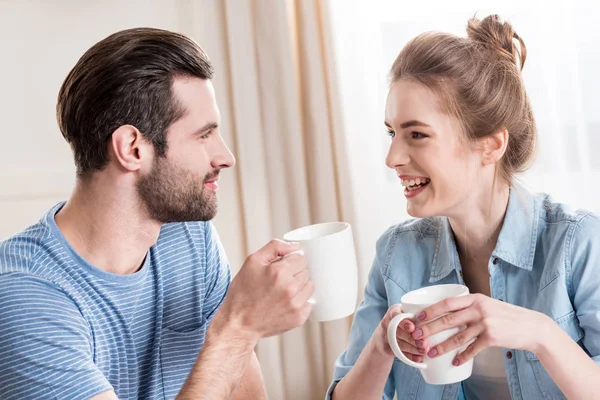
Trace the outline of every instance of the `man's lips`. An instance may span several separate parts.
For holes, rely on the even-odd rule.
[[[205,181],[203,185],[214,190],[218,189],[218,181],[216,180],[212,180],[214,181]]]
[[[218,175],[214,175],[204,180],[204,186],[205,186],[214,190],[218,189],[218,183],[219,177]]]

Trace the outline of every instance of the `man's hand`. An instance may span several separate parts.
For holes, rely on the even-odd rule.
[[[313,293],[314,285],[310,280],[305,257],[299,254],[289,254],[301,249],[300,245],[287,243],[279,240],[272,240],[270,243],[248,257],[241,269],[233,280],[223,304],[213,319],[211,325],[221,326],[228,324],[237,328],[257,341],[261,338],[279,334],[303,324],[309,316],[312,306],[307,301]]]

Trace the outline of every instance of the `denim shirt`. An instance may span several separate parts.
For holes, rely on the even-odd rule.
[[[600,292],[597,288],[600,281],[600,217],[587,211],[571,210],[563,204],[553,203],[548,195],[534,195],[518,184],[513,184],[503,225],[495,248],[488,262],[491,297],[546,314],[572,338],[597,364],[600,360]],[[326,395],[329,399],[336,384],[349,372],[377,326],[390,306],[399,303],[405,293],[422,287],[439,284],[464,283],[455,241],[448,219],[443,216],[411,220],[388,229],[377,242],[376,255],[365,290],[364,299],[355,312],[348,346],[335,363],[333,382]],[[565,397],[533,353],[527,351],[505,348],[504,364],[512,399],[561,399]],[[456,400],[462,393],[460,384],[432,385],[426,383],[417,369],[410,367],[395,359],[384,389],[383,399],[391,400],[397,390],[398,399]],[[516,326],[505,329],[520,329]]]

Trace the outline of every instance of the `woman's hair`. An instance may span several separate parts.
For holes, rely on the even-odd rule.
[[[468,38],[463,38],[444,33],[430,32],[419,35],[406,45],[396,59],[391,69],[391,83],[403,79],[409,79],[425,85],[440,98],[443,111],[457,118],[467,138],[472,140],[490,135],[506,128],[509,134],[507,149],[500,162],[500,172],[505,179],[510,180],[514,173],[525,171],[533,159],[536,137],[536,126],[530,103],[526,93],[521,73],[526,57],[526,46],[509,23],[501,21],[496,14],[480,20],[475,17],[469,20],[467,28]]]

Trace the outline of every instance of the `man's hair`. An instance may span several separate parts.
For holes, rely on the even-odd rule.
[[[195,77],[203,79],[213,79],[213,66],[204,51],[191,39],[181,34],[153,28],[135,28],[114,33],[93,46],[80,58],[63,83],[59,92],[57,106],[57,117],[59,128],[72,149],[78,177],[85,177],[105,167],[108,162],[108,143],[114,131],[122,125],[131,125],[137,128],[147,140],[152,143],[158,156],[165,156],[167,149],[166,131],[168,127],[186,112],[177,101],[172,91],[173,80],[177,77]]]

